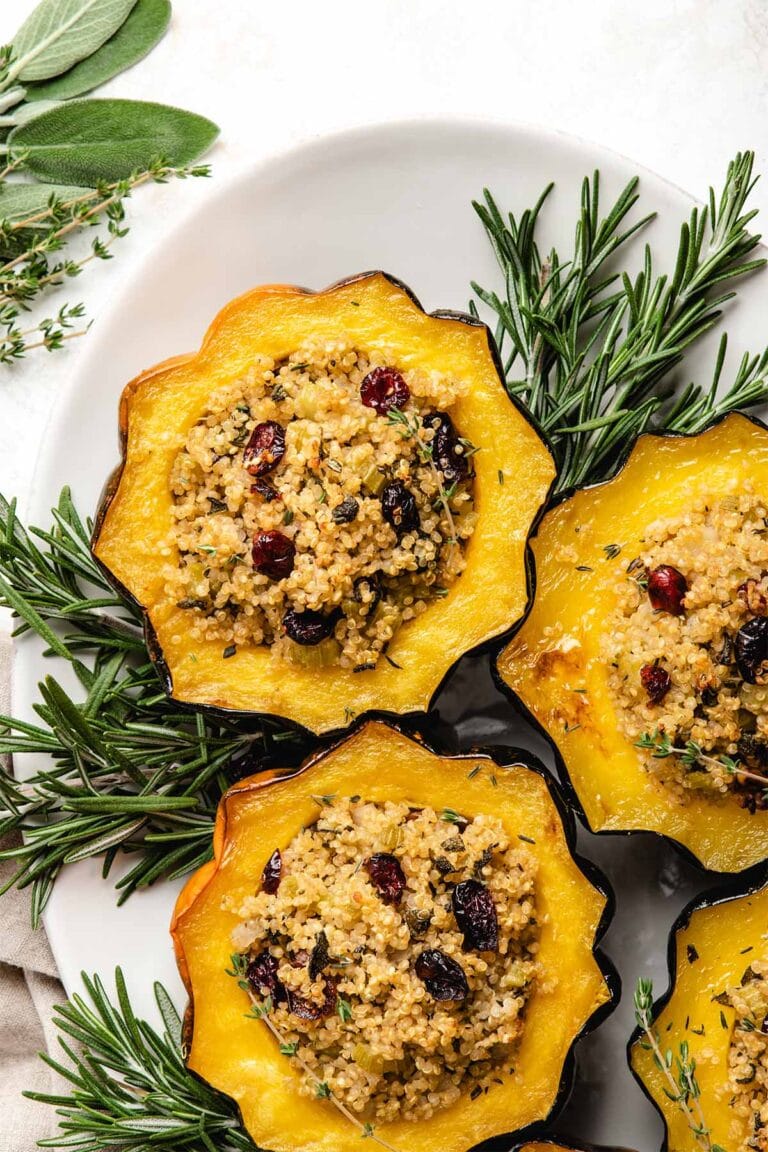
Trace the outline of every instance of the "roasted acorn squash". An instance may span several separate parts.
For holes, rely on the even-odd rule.
[[[590,829],[595,832],[651,830],[673,839],[707,869],[736,873],[768,857],[768,810],[752,814],[729,798],[719,803],[695,796],[683,806],[657,785],[644,767],[642,754],[622,733],[609,685],[609,670],[599,651],[603,630],[615,604],[617,576],[638,553],[644,533],[653,520],[684,513],[697,493],[716,494],[735,477],[751,481],[757,490],[768,490],[768,431],[759,421],[734,414],[697,436],[642,435],[615,479],[568,495],[546,513],[532,542],[537,578],[535,602],[525,622],[498,658],[498,674],[553,743]]]
[[[465,1097],[422,1123],[397,1122],[377,1127],[377,1133],[400,1152],[464,1152],[468,1145],[545,1119],[562,1098],[574,1041],[612,1009],[612,974],[594,948],[608,915],[609,900],[591,868],[573,856],[573,824],[546,775],[512,750],[504,768],[488,756],[440,757],[382,722],[369,722],[289,776],[254,777],[230,789],[220,804],[214,839],[215,859],[192,876],[179,897],[171,927],[180,970],[190,995],[189,1068],[238,1102],[246,1128],[258,1146],[277,1152],[357,1152],[361,1134],[328,1103],[298,1095],[296,1073],[265,1027],[243,1015],[243,992],[226,976],[236,915],[222,909],[223,897],[250,894],[275,846],[285,846],[318,812],[314,794],[361,795],[373,801],[401,801],[474,814],[490,813],[515,832],[535,839],[539,873],[538,898],[546,914],[537,958],[554,979],[554,987],[532,994],[514,1076],[475,1101]]]
[[[697,898],[686,908],[675,923],[669,938],[670,989],[654,1005],[653,1018],[663,1051],[671,1050],[674,1059],[684,1041],[696,1066],[695,1075],[701,1092],[700,1103],[711,1143],[734,1152],[748,1134],[742,1122],[736,1117],[724,1084],[727,1078],[728,1056],[735,1019],[734,1009],[722,1002],[724,992],[739,986],[751,957],[760,958],[764,955],[768,912],[768,883],[763,869],[749,884],[720,890]],[[629,1054],[632,1071],[664,1120],[668,1132],[665,1146],[678,1152],[697,1152],[701,1147],[683,1114],[667,1094],[668,1085],[637,1029],[630,1040]]]
[[[488,329],[470,316],[449,312],[426,314],[404,285],[377,271],[315,293],[288,286],[260,287],[229,303],[214,320],[198,353],[169,360],[141,374],[125,388],[119,409],[123,461],[108,485],[98,513],[93,542],[94,555],[109,575],[144,610],[150,650],[173,697],[195,705],[280,716],[319,733],[347,726],[354,717],[373,709],[396,714],[426,709],[447,672],[463,654],[498,636],[523,615],[531,590],[526,538],[551,484],[555,468],[549,451],[528,418],[507,396]],[[444,599],[434,601],[420,618],[401,627],[375,669],[354,672],[337,667],[276,666],[265,646],[242,647],[231,659],[223,659],[221,643],[192,639],[187,615],[164,593],[163,564],[167,562],[172,500],[169,479],[172,462],[214,389],[242,375],[258,352],[279,359],[294,350],[307,335],[332,338],[346,335],[361,348],[387,347],[402,367],[441,371],[465,382],[469,392],[452,407],[459,432],[481,448],[474,460],[477,524],[466,551],[466,568]]]

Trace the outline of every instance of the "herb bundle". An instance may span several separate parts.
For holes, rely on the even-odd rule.
[[[9,44],[0,49],[0,364],[11,364],[35,348],[59,349],[66,340],[84,333],[82,304],[64,304],[55,315],[27,325],[22,317],[45,292],[80,274],[90,261],[110,259],[112,243],[126,234],[124,201],[142,184],[208,174],[208,168],[193,163],[214,141],[219,129],[202,116],[164,105],[131,100],[82,98],[85,94],[137,62],[163,37],[170,21],[171,0],[42,0]],[[97,229],[86,254],[70,255],[66,248],[75,235]]]
[[[530,412],[550,439],[558,463],[558,491],[606,479],[637,436],[646,430],[696,432],[724,413],[756,406],[768,398],[768,349],[759,356],[745,355],[732,385],[718,396],[726,344],[723,336],[711,387],[691,384],[675,398],[672,374],[691,345],[718,322],[724,305],[735,296],[734,281],[764,266],[765,259],[753,255],[761,237],[748,231],[757,211],[745,208],[754,185],[752,152],[745,152],[731,161],[719,199],[711,188],[707,206],[692,209],[689,220],[682,224],[673,274],[657,274],[649,246],[645,246],[642,270],[636,275],[611,271],[618,254],[653,218],[627,221],[638,200],[638,178],[632,179],[605,216],[601,216],[599,173],[583,183],[572,258],[565,260],[553,248],[543,257],[537,241],[539,214],[554,185],[548,185],[533,208],[505,219],[490,192],[474,204],[505,280],[503,294],[472,284],[478,299],[496,315],[495,334],[510,394]]]

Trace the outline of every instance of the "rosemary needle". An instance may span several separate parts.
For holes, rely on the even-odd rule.
[[[617,255],[653,218],[627,222],[638,199],[638,179],[632,179],[604,217],[600,215],[600,174],[583,182],[572,256],[564,260],[555,249],[542,256],[537,241],[539,214],[553,187],[549,185],[532,209],[504,218],[490,192],[475,204],[505,281],[503,295],[472,283],[476,297],[496,315],[495,332],[510,394],[523,404],[550,438],[559,468],[558,491],[607,478],[639,434],[648,429],[696,432],[724,412],[755,406],[768,398],[768,354],[744,357],[733,385],[717,399],[726,341],[722,342],[712,386],[706,390],[692,384],[668,405],[675,389],[671,375],[688,348],[718,322],[724,305],[734,296],[733,282],[766,263],[752,255],[761,238],[748,230],[757,210],[744,210],[754,185],[752,152],[745,152],[730,163],[720,198],[711,190],[707,206],[694,208],[681,228],[673,272],[657,274],[649,246],[645,247],[642,268],[634,277],[611,270]]]

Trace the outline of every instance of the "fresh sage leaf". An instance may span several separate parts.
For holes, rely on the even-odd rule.
[[[13,223],[43,211],[47,208],[52,195],[62,201],[67,202],[93,192],[89,188],[77,186],[14,182],[7,181],[0,189],[0,219]]]
[[[119,99],[85,99],[65,103],[14,129],[8,138],[7,147],[12,159],[23,157],[23,168],[41,180],[53,183],[75,183],[94,186],[100,182],[124,179],[137,169],[144,169],[160,156],[170,166],[188,165],[209,148],[218,134],[218,127],[208,119],[193,113],[163,104]]]
[[[10,116],[13,126],[18,126],[26,123],[42,113],[59,106],[61,102],[54,100],[42,100],[34,103],[25,103],[12,110]]]
[[[63,100],[82,95],[105,83],[116,75],[132,66],[145,56],[163,37],[169,25],[171,14],[171,0],[138,0],[127,19],[114,35],[93,54],[76,64],[65,73],[50,80],[28,85],[26,100],[32,102],[47,100]]]
[[[25,81],[40,81],[59,75],[100,48],[123,24],[137,0],[43,0],[34,10],[13,38],[14,57],[10,71],[11,78]]]

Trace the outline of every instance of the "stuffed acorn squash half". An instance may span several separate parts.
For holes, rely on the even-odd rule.
[[[93,538],[93,553],[112,579],[133,597],[145,614],[150,648],[173,698],[200,706],[280,716],[317,733],[338,729],[369,709],[399,714],[426,709],[447,672],[463,654],[502,634],[524,613],[530,594],[527,537],[555,474],[551,454],[530,421],[506,394],[488,329],[467,315],[425,312],[402,284],[377,271],[314,293],[288,286],[261,287],[233,301],[215,319],[198,353],[164,362],[127,385],[119,408],[123,459],[103,498]]]
[[[671,932],[669,953],[670,989],[652,1008],[651,1034],[637,1030],[630,1041],[630,1065],[637,1079],[664,1119],[667,1135],[665,1146],[678,1152],[698,1152],[703,1148],[743,1152],[764,1149],[768,1141],[768,944],[765,937],[768,920],[768,887],[763,869],[760,876],[740,891],[718,892],[697,899],[682,914]],[[684,1099],[684,1107],[672,1097],[678,1094],[681,1057],[697,1088]],[[654,1040],[662,1054],[672,1054],[671,1078],[653,1053]]]
[[[498,659],[498,674],[556,745],[578,801],[592,831],[650,830],[674,839],[708,869],[734,873],[768,858],[768,429],[742,415],[732,415],[696,437],[643,435],[615,479],[569,495],[546,514],[532,543],[537,574],[537,597],[528,618]]]
[[[573,826],[545,773],[517,752],[444,758],[385,724],[370,721],[290,775],[250,778],[229,791],[220,804],[214,839],[215,859],[190,878],[177,903],[172,929],[179,967],[190,995],[188,1067],[236,1101],[255,1145],[273,1152],[356,1152],[365,1133],[397,1152],[463,1152],[469,1145],[543,1121],[560,1102],[570,1077],[572,1046],[612,1008],[612,975],[595,949],[608,915],[608,899],[596,874],[573,855]]]

